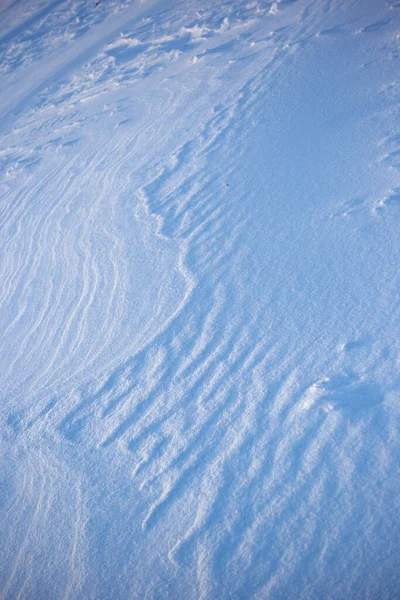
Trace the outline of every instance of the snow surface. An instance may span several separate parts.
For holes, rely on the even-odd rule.
[[[399,77],[400,3],[396,0],[170,0],[51,0],[2,0],[0,7],[0,250],[0,407],[1,439],[0,492],[0,586],[3,599],[231,599],[390,600],[400,597],[399,356],[400,82]]]

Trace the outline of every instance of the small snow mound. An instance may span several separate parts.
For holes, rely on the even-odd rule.
[[[274,2],[271,6],[270,10],[269,10],[268,14],[275,16],[276,15],[279,13],[279,7],[277,2]]]

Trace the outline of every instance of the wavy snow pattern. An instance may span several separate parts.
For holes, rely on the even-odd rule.
[[[0,31],[2,72],[11,90],[0,98],[1,147],[0,218],[2,252],[0,303],[3,474],[0,481],[1,583],[3,598],[355,598],[395,598],[398,590],[398,401],[399,397],[398,222],[395,158],[398,87],[395,76],[396,5],[314,1],[179,3],[101,3],[96,10],[80,3],[33,1],[22,10],[19,2],[9,2]]]

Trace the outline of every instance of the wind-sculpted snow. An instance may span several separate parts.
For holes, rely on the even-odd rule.
[[[3,85],[0,97],[0,221],[2,260],[0,264],[0,347],[2,468],[0,478],[0,585],[4,599],[82,598],[325,599],[396,599],[399,592],[399,324],[399,121],[398,40],[400,5],[395,2],[288,1],[86,2],[8,0],[1,5],[0,44]]]

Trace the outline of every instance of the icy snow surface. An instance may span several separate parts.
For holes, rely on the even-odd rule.
[[[144,599],[393,600],[400,596],[399,441],[400,408],[399,263],[400,182],[400,3],[396,0],[141,0],[2,0],[0,7],[0,335],[0,436],[0,588],[3,599]]]

